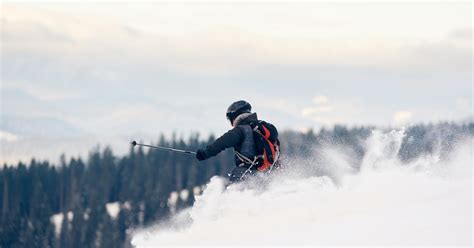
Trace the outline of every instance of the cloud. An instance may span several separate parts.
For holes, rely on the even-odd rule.
[[[447,37],[453,39],[457,40],[460,40],[468,42],[472,42],[473,31],[472,27],[470,28],[463,28],[454,30],[448,34],[450,35]]]
[[[306,107],[301,110],[301,114],[305,117],[308,117],[318,122],[322,122],[323,118],[318,115],[325,113],[330,113],[334,111],[334,107],[329,103],[329,100],[327,96],[322,95],[318,95],[314,97],[313,97],[312,101],[314,105],[312,106]]]
[[[6,132],[13,134],[17,136],[35,138],[73,138],[88,135],[88,133],[80,128],[64,120],[59,118],[49,117],[35,117],[7,115],[2,115],[2,117],[0,125],[0,129]]]
[[[25,7],[20,5],[8,4],[2,7],[3,21],[2,32],[3,36],[2,41],[7,48],[28,48],[33,49],[41,47],[50,50],[62,50],[66,48],[73,48],[82,43],[91,42],[98,44],[102,40],[106,40],[110,41],[115,40],[120,41],[121,39],[134,37],[137,31],[125,26],[112,21],[110,18],[100,18],[92,15],[82,16],[77,13],[75,14],[64,12],[48,10],[48,8]],[[117,42],[108,42],[111,47]]]
[[[328,97],[327,97],[323,95],[318,95],[313,98],[313,103],[315,103],[317,105],[327,104],[329,101]]]
[[[404,124],[411,120],[414,114],[410,111],[398,111],[394,113],[393,117],[393,121],[397,124]]]
[[[471,114],[472,114],[472,105],[470,104],[473,104],[472,98],[470,99],[467,97],[458,97],[457,99],[456,97],[455,104],[456,108],[460,111],[466,113],[466,115]]]
[[[303,109],[302,108],[302,112],[303,116],[310,116],[315,114],[328,113],[335,111],[333,110],[335,109],[331,106],[329,105],[325,105],[323,106],[319,106],[307,107]]]
[[[374,9],[389,16],[404,10],[402,5],[397,8],[382,8],[376,5],[370,6],[366,9],[349,5],[343,8],[311,4],[300,6],[295,5],[290,8],[275,4],[268,8],[234,6],[236,10],[223,6],[211,5],[206,8],[189,5],[180,8],[156,5],[146,7],[156,9],[158,18],[134,16],[135,19],[146,19],[130,28],[131,20],[94,15],[87,12],[62,12],[60,8],[28,8],[9,5],[5,6],[3,50],[7,55],[14,51],[29,54],[39,54],[57,59],[63,62],[87,64],[91,63],[90,59],[111,63],[147,64],[186,74],[221,75],[234,74],[260,65],[329,65],[364,66],[405,69],[434,63],[439,67],[450,64],[441,59],[433,59],[433,54],[441,57],[449,55],[452,61],[464,62],[465,54],[470,54],[470,46],[454,44],[444,38],[434,38],[440,30],[419,32],[427,23],[418,23],[410,19],[403,22],[413,22],[413,27],[408,26],[401,30],[387,17],[367,10]],[[448,28],[440,31],[450,33],[455,37],[468,37],[464,29],[452,31],[461,21],[451,21]],[[335,11],[346,12],[362,18],[335,17],[329,14]],[[438,11],[435,4],[432,8],[423,8],[427,16]],[[122,9],[118,6],[116,11],[124,11],[123,15],[132,18],[129,10]],[[281,14],[290,15],[292,22],[282,21]],[[435,45],[425,44],[423,40],[430,40]],[[380,18],[379,23],[373,23],[373,17]],[[133,5],[138,13],[145,11]],[[453,56],[449,54],[450,49],[457,51]],[[387,29],[382,25],[391,25],[392,29]],[[314,11],[321,14],[315,19]],[[456,6],[445,11],[455,11]],[[438,48],[447,52],[437,53]],[[266,18],[266,22],[261,21],[262,15]],[[139,27],[144,27],[144,31],[139,31]],[[97,9],[104,8],[98,4]],[[406,38],[407,33],[413,36]],[[408,60],[410,66],[405,66]],[[361,31],[366,35],[360,36]]]
[[[348,123],[360,123],[360,119],[355,117],[360,114],[363,108],[360,100],[354,99],[340,99],[330,98],[324,95],[318,95],[312,98],[312,105],[301,109],[301,115],[307,119],[309,119],[316,123],[320,125],[330,125]]]
[[[18,139],[20,138],[16,135],[15,134],[3,131],[0,131],[0,141],[13,142],[20,140]]]
[[[1,105],[1,112],[0,116],[12,115],[13,116],[27,116],[32,117],[59,116],[59,107],[54,105],[49,102],[42,100],[30,94],[26,91],[19,88],[7,87],[0,87]],[[2,83],[8,83],[3,81]]]

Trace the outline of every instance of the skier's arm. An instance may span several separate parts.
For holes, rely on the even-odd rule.
[[[243,136],[242,132],[239,127],[235,127],[227,132],[223,135],[217,139],[211,144],[207,146],[205,150],[199,151],[202,155],[202,159],[207,159],[216,155],[227,148],[234,147],[241,143]]]

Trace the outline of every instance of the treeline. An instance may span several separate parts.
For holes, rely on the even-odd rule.
[[[202,186],[214,175],[226,176],[233,166],[232,151],[228,150],[220,155],[204,162],[199,162],[192,156],[161,151],[131,147],[127,155],[117,158],[109,148],[93,150],[87,159],[61,157],[60,165],[54,165],[47,161],[37,161],[33,158],[28,164],[4,165],[0,172],[0,198],[1,208],[0,247],[130,247],[130,233],[133,228],[153,223],[170,215],[173,211],[192,205],[195,194],[199,194]],[[323,129],[316,133],[312,131],[305,133],[288,131],[281,134],[282,148],[286,158],[312,156],[327,144],[344,146],[352,150],[361,160],[365,151],[364,141],[371,133],[373,127],[348,128],[341,126],[336,126],[331,129]],[[474,124],[441,123],[436,125],[418,125],[408,128],[399,155],[402,160],[409,160],[440,147],[448,152],[454,143],[463,137],[474,135]],[[155,144],[189,150],[195,150],[215,140],[212,136],[205,142],[199,140],[197,135],[185,140],[160,138]]]

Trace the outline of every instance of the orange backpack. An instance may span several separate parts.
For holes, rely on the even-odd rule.
[[[259,122],[250,124],[253,130],[254,134],[254,139],[256,147],[256,156],[252,159],[248,158],[237,152],[236,153],[240,160],[252,166],[257,166],[257,170],[262,172],[265,171],[271,171],[278,160],[280,153],[279,147],[280,143],[278,139],[278,132],[276,128],[271,124],[264,121],[257,121]]]

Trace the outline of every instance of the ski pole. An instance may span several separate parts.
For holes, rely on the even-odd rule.
[[[136,141],[132,141],[131,143],[133,146],[134,147],[138,145],[139,146],[149,147],[149,148],[165,150],[175,152],[190,154],[196,154],[196,152],[189,151],[172,148],[159,146],[157,146],[149,145],[137,143]]]

